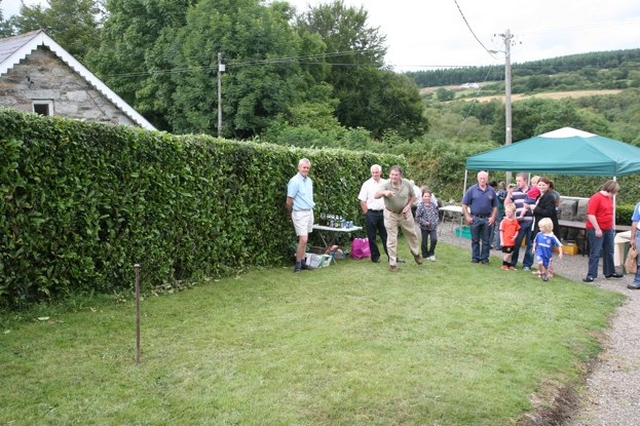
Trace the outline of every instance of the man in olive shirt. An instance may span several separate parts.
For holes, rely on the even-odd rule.
[[[391,166],[389,180],[381,185],[379,189],[375,194],[375,199],[384,198],[385,207],[384,214],[384,222],[387,233],[387,249],[389,257],[390,267],[391,272],[397,272],[397,249],[398,227],[400,227],[408,243],[410,250],[414,257],[415,262],[421,265],[422,259],[419,254],[419,241],[415,231],[415,225],[413,216],[411,211],[411,207],[415,199],[413,185],[407,180],[402,178],[403,172],[400,166]]]

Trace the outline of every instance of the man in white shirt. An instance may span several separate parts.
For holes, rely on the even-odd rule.
[[[377,200],[374,196],[381,184],[387,181],[381,178],[382,170],[381,165],[375,164],[371,167],[371,178],[364,182],[359,193],[358,197],[362,211],[365,215],[365,221],[372,262],[376,263],[380,263],[380,253],[377,242],[377,233],[379,233],[385,253],[388,255],[386,244],[387,242],[387,232],[384,223],[384,218],[383,214],[384,208],[384,200],[381,198]]]

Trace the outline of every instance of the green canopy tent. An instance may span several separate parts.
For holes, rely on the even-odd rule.
[[[569,127],[565,127],[550,132],[468,157],[466,163],[466,170],[523,171],[534,173],[547,173],[569,175],[600,176],[610,176],[614,178],[640,172],[640,148],[622,142]]]
[[[601,176],[611,176],[614,180],[619,176],[640,173],[640,148],[615,140],[569,127],[565,127],[550,132],[468,157],[466,163],[464,187],[466,192],[468,170],[521,171],[538,174],[547,173],[566,175]]]

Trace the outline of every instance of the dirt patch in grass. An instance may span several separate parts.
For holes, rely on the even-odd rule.
[[[523,415],[517,422],[517,426],[536,426],[559,425],[566,424],[566,421],[570,419],[577,407],[579,402],[579,396],[576,390],[573,386],[567,386],[559,387],[557,383],[550,382],[544,384],[537,394],[532,396],[531,400],[534,407],[534,411]]]

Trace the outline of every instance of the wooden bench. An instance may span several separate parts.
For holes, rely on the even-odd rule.
[[[583,238],[583,242],[581,250],[583,256],[588,253],[588,240],[586,234],[586,221],[578,221],[558,220],[559,226],[569,228],[576,229],[582,234]],[[632,226],[626,225],[616,225],[615,231],[616,233],[621,232],[630,231]]]

